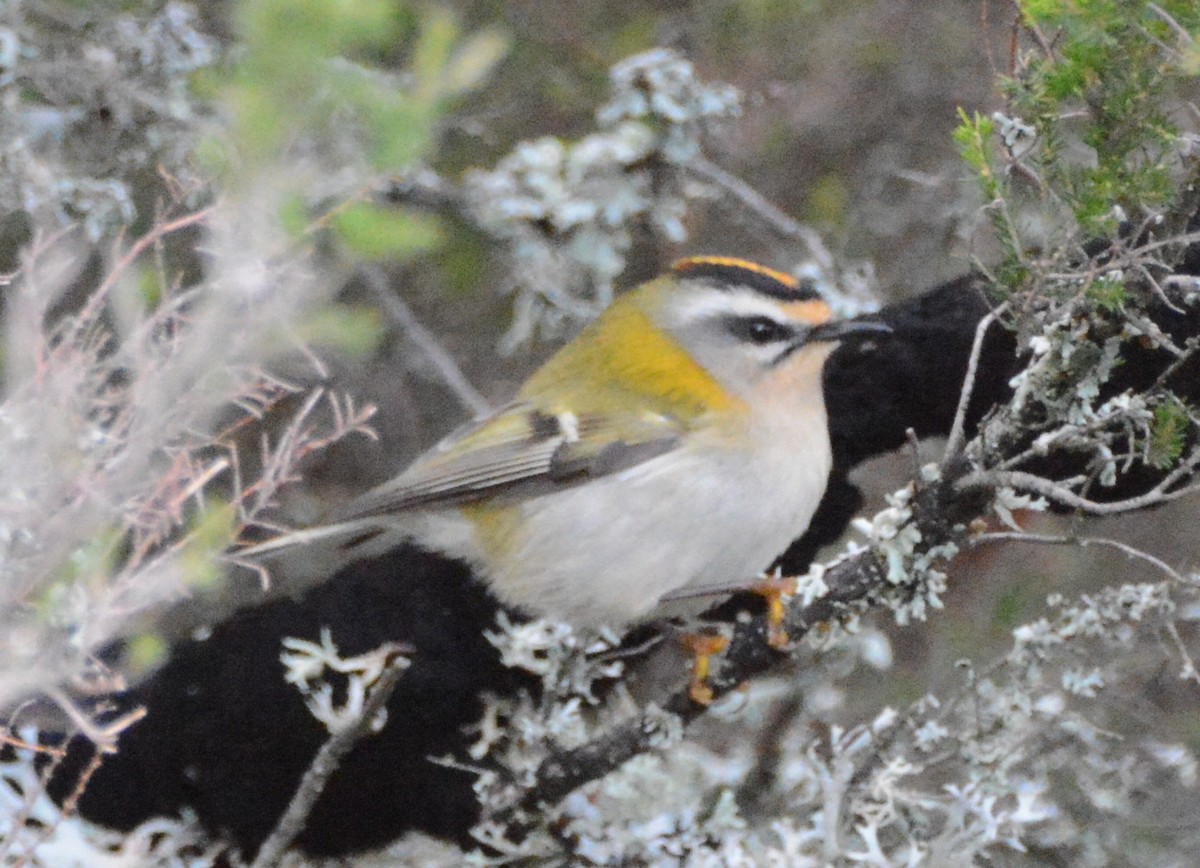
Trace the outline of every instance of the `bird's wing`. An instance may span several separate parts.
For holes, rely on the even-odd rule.
[[[655,413],[619,416],[569,413],[545,414],[525,403],[516,403],[459,430],[414,462],[405,472],[347,505],[336,517],[339,522],[378,516],[409,508],[469,500],[485,494],[502,494],[516,498],[528,497],[632,467],[677,447],[684,430],[677,420]]]

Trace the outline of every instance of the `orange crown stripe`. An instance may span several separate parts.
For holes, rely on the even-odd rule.
[[[672,264],[671,269],[674,273],[683,274],[691,270],[705,266],[713,266],[746,271],[767,277],[776,281],[791,289],[799,289],[799,281],[792,275],[746,260],[735,257],[721,256],[696,256],[680,259]]]

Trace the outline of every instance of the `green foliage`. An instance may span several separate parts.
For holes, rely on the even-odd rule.
[[[274,159],[280,148],[299,140],[320,143],[354,127],[362,134],[371,163],[377,169],[396,171],[422,155],[430,144],[438,119],[449,101],[479,86],[508,48],[506,39],[495,30],[485,30],[464,39],[452,14],[441,7],[426,7],[417,16],[417,33],[403,40],[404,12],[394,0],[342,0],[333,4],[320,0],[246,0],[238,17],[245,50],[226,91],[236,120],[235,138],[240,153],[252,164]],[[400,41],[408,46],[408,65],[403,83],[368,62]]]
[[[1111,277],[1105,277],[1092,282],[1087,286],[1087,295],[1102,311],[1115,314],[1122,310],[1128,298],[1128,291],[1124,281]]]
[[[204,510],[196,515],[186,533],[180,557],[181,563],[181,574],[192,588],[209,589],[223,581],[228,571],[219,556],[228,548],[230,540],[234,538],[239,516],[231,503],[209,503]]]
[[[507,51],[508,41],[496,30],[486,29],[465,37],[451,11],[435,5],[407,11],[395,0],[345,0],[332,4],[318,0],[246,0],[238,17],[243,39],[243,54],[225,90],[235,120],[232,136],[239,171],[255,172],[277,160],[289,147],[314,156],[335,172],[348,150],[358,152],[374,172],[398,173],[424,156],[433,144],[440,119],[451,102],[478,87]],[[433,218],[359,202],[334,208],[329,224],[351,254],[369,259],[406,258],[435,246],[442,234]],[[295,190],[286,195],[279,216],[288,231],[297,237],[313,228],[308,185],[301,177]],[[399,44],[406,65],[399,75],[373,62]],[[210,166],[230,163],[209,155]]]
[[[995,130],[993,122],[977,112],[969,116],[961,107],[958,111],[960,123],[953,133],[954,140],[964,161],[973,169],[981,186],[985,200],[990,202],[998,197],[1001,190],[995,166],[995,158],[992,143]]]
[[[119,529],[110,528],[94,536],[73,551],[62,563],[57,575],[47,583],[37,597],[35,607],[40,617],[51,623],[71,623],[74,611],[81,605],[81,596],[85,599],[93,592],[104,588],[119,562],[125,536]]]
[[[1191,423],[1187,408],[1177,401],[1173,400],[1157,406],[1154,411],[1153,420],[1150,427],[1150,436],[1146,448],[1147,463],[1158,469],[1165,469],[1173,466],[1182,457]]]
[[[137,288],[140,302],[146,310],[153,310],[163,301],[165,288],[158,272],[153,269],[145,268],[138,271],[138,284]]]
[[[850,205],[850,194],[844,179],[838,175],[828,174],[817,180],[808,191],[805,203],[806,218],[824,225],[839,225],[844,222]]]
[[[333,225],[342,241],[356,254],[367,259],[381,259],[385,258],[404,259],[436,245],[441,238],[441,231],[436,218],[403,210],[361,202],[356,202],[338,210],[332,217]]]
[[[1200,34],[1200,7],[1192,2],[1163,3],[1161,9],[1174,20],[1170,22],[1151,5],[1106,0],[1073,4],[1056,0],[1028,0],[1021,5],[1025,25],[1039,36],[1040,49],[1026,53],[1016,75],[1005,83],[1012,113],[1033,127],[1038,138],[1027,156],[1015,155],[1039,175],[1049,196],[1065,204],[1085,235],[1112,233],[1121,217],[1169,205],[1179,134],[1169,115],[1171,93],[1195,71],[1189,60],[1194,43],[1182,42],[1173,24]],[[1092,159],[1080,159],[1081,146]]]
[[[971,115],[959,108],[960,123],[952,135],[962,158],[974,172],[984,199],[988,204],[987,212],[1005,254],[1001,261],[993,267],[997,284],[1012,291],[1024,285],[1029,276],[1028,268],[1024,260],[1022,242],[1007,205],[1010,188],[1008,176],[998,157],[994,143],[997,130],[996,123],[976,112]]]
[[[330,305],[307,318],[301,327],[300,334],[305,343],[320,347],[333,348],[345,354],[358,357],[369,357],[378,347],[385,333],[385,326],[376,308],[355,307],[346,305]]]
[[[413,97],[419,101],[434,103],[463,95],[485,82],[494,65],[508,52],[508,41],[496,30],[484,30],[464,39],[460,37],[460,30],[452,15],[444,9],[432,7],[424,14],[424,26],[414,48],[410,71],[415,78]]]
[[[1006,630],[1010,630],[1020,625],[1028,617],[1031,601],[1036,596],[1029,593],[1027,588],[1019,584],[1015,585],[997,597],[994,603],[992,617],[992,624],[996,627]]]
[[[283,228],[292,236],[299,237],[311,229],[312,217],[307,199],[299,190],[285,196],[281,202],[277,216]]]
[[[142,633],[130,637],[126,642],[124,658],[124,662],[131,674],[135,676],[151,671],[166,659],[169,648],[168,644],[160,635],[153,633]]]
[[[239,7],[237,19],[245,50],[236,71],[229,94],[237,121],[239,142],[247,152],[267,159],[283,144],[289,132],[311,123],[314,97],[327,81],[340,77],[328,62],[337,57],[385,47],[395,36],[396,10],[393,3],[382,0],[344,0],[333,4],[320,0],[250,0]]]

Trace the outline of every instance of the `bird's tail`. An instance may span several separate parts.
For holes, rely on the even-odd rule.
[[[348,521],[288,532],[262,543],[253,545],[239,550],[235,553],[238,558],[259,562],[274,560],[299,547],[311,547],[347,549],[353,547],[362,537],[374,537],[383,531],[376,525],[370,525],[362,521]]]
[[[375,520],[359,519],[284,533],[270,540],[232,552],[234,560],[264,570],[273,580],[293,589],[301,589],[327,580],[348,564],[359,559],[379,554],[403,540],[397,538],[397,529]]]

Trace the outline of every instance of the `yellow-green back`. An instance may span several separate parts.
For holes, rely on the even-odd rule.
[[[619,297],[604,313],[550,359],[526,381],[518,396],[536,404],[543,395],[556,395],[555,405],[541,408],[544,412],[561,412],[610,414],[627,412],[632,408],[668,415],[686,423],[712,411],[730,411],[740,402],[654,322],[653,311],[668,293],[679,291],[676,280],[669,275],[650,282]]]

